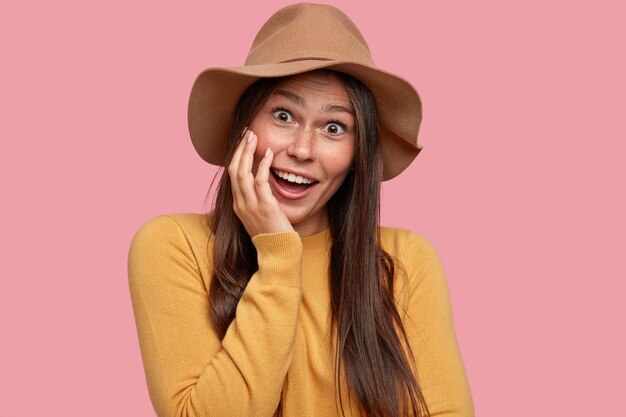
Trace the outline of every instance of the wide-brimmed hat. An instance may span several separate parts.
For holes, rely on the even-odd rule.
[[[191,139],[196,150],[205,161],[215,165],[224,165],[228,129],[238,101],[243,92],[259,78],[287,76],[323,68],[348,74],[358,79],[368,87],[375,98],[379,124],[384,167],[383,176],[386,181],[401,173],[414,159],[422,149],[417,140],[422,114],[422,107],[419,94],[411,84],[401,77],[376,67],[365,39],[349,17],[333,6],[307,3],[301,3],[284,7],[270,17],[257,34],[243,67],[208,68],[201,72],[194,82],[189,99],[188,122]]]

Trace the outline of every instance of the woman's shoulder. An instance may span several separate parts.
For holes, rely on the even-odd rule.
[[[197,259],[206,257],[207,252],[212,236],[208,223],[207,214],[193,213],[177,213],[175,214],[161,214],[149,219],[139,226],[131,241],[130,248],[130,256],[147,256],[156,257],[176,253],[181,255],[185,253]]]
[[[212,245],[212,235],[209,228],[207,214],[189,213],[180,213],[176,214],[162,214],[149,219],[139,226],[131,241],[128,254],[129,281],[136,286],[146,285],[146,282],[156,282],[160,285],[168,281],[186,280],[189,273],[193,277],[200,279],[207,288],[211,275],[210,263],[208,258]]]
[[[152,239],[152,238],[167,237],[171,238],[179,235],[191,238],[207,238],[210,234],[210,229],[208,225],[208,218],[206,214],[194,213],[177,213],[175,214],[163,214],[150,218],[140,225],[134,235],[133,239],[137,239],[145,237]]]
[[[409,274],[414,273],[420,273],[427,269],[438,268],[441,261],[436,249],[429,239],[423,235],[403,228],[387,227],[381,227],[380,230],[382,248],[399,261],[408,270]]]
[[[432,252],[435,250],[430,240],[423,235],[407,229],[394,227],[380,227],[381,244],[384,249],[392,254],[403,255],[411,254],[413,256],[419,255],[421,253]]]
[[[440,258],[432,243],[424,236],[407,229],[388,227],[381,227],[380,231],[382,248],[390,254],[394,259],[398,268],[398,284],[396,290],[396,295],[401,303],[407,303],[409,299],[405,298],[413,293],[426,279],[432,283],[421,288],[430,288],[433,281],[446,284]]]

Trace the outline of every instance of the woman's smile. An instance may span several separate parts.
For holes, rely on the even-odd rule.
[[[273,193],[295,230],[303,236],[320,232],[328,227],[326,204],[342,184],[352,165],[356,140],[354,110],[342,83],[336,76],[326,72],[313,72],[292,77],[274,91],[249,127],[258,137],[253,169],[255,175],[259,163],[269,146],[274,154],[269,181]]]
[[[273,190],[281,196],[290,200],[294,200],[302,198],[309,194],[319,182],[319,181],[300,174],[278,169],[271,168],[270,184]]]

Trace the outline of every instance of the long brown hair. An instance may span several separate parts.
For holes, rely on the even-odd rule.
[[[345,416],[341,388],[341,373],[343,368],[350,395],[354,394],[364,415],[375,417],[430,416],[418,380],[413,353],[394,300],[394,280],[399,263],[381,248],[379,231],[380,189],[382,178],[382,154],[380,146],[375,101],[369,89],[357,79],[345,74],[332,72],[341,81],[354,108],[356,117],[356,140],[354,166],[339,189],[327,204],[332,242],[329,272],[331,296],[331,316],[333,339],[336,347],[335,372],[341,410]],[[226,173],[220,180],[213,213],[208,215],[211,228],[214,234],[213,275],[210,290],[211,317],[219,335],[222,339],[235,315],[236,307],[249,280],[258,268],[255,248],[243,225],[234,212],[230,178]],[[230,161],[244,127],[250,124],[275,88],[288,78],[270,78],[259,80],[247,89],[240,99],[231,124],[225,161]]]

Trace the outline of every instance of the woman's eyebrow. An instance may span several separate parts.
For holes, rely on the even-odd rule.
[[[355,114],[352,108],[349,109],[343,106],[339,105],[326,105],[322,107],[322,111],[325,112],[330,113],[334,113],[345,112],[354,116]]]
[[[305,106],[305,100],[299,96],[291,92],[283,90],[278,90],[273,93],[279,95],[280,95],[299,105],[303,107]]]
[[[279,95],[284,97],[298,105],[304,107],[306,103],[303,98],[291,92],[284,90],[276,90],[273,94]],[[322,107],[321,110],[322,112],[331,113],[335,113],[344,112],[349,114],[354,115],[354,111],[350,108],[350,109],[340,105],[329,104]]]

